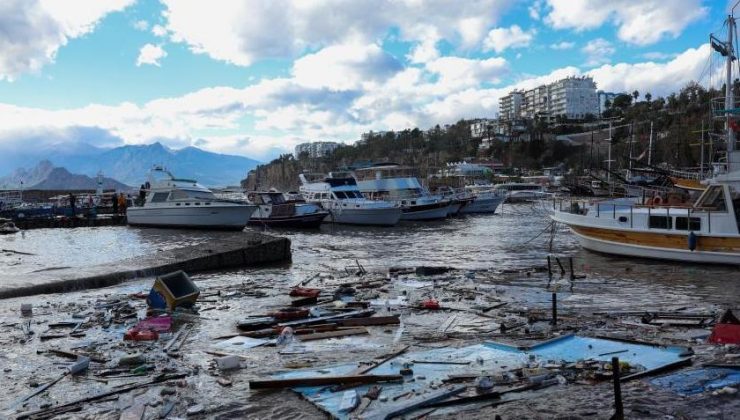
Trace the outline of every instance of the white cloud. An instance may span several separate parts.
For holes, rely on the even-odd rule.
[[[137,30],[142,31],[147,31],[149,28],[149,23],[145,20],[138,20],[134,22],[133,22],[132,26]]]
[[[481,0],[472,2],[451,2],[444,0],[338,0],[300,1],[278,0],[246,3],[240,0],[221,0],[216,8],[211,3],[186,0],[162,0],[166,8],[163,14],[172,41],[186,43],[193,52],[206,54],[215,59],[246,67],[256,60],[267,57],[294,57],[308,50],[317,49],[328,45],[354,43],[365,44],[373,43],[387,35],[392,28],[397,28],[403,41],[422,42],[426,51],[419,51],[419,59],[430,57],[430,45],[443,39],[463,48],[469,48],[478,45],[486,35],[486,30],[497,23],[499,17],[517,0]]]
[[[608,41],[602,38],[597,38],[587,43],[581,50],[587,57],[586,66],[596,66],[607,63],[611,61],[611,57],[616,51],[612,44]]]
[[[346,44],[331,46],[300,58],[294,62],[293,72],[296,82],[307,87],[320,88],[329,88],[335,90],[349,90],[358,89],[369,84],[377,83],[391,76],[401,69],[401,64],[392,56],[387,53],[379,46],[375,44],[366,45]]]
[[[136,66],[140,66],[146,64],[160,66],[160,60],[168,55],[166,52],[160,45],[156,45],[148,43],[143,46],[140,50],[139,55],[136,62]]]
[[[73,0],[65,1],[43,0],[7,0],[0,3],[0,80],[13,80],[23,73],[39,71],[43,66],[54,61],[58,49],[68,43],[70,39],[76,38],[93,31],[100,20],[110,13],[122,10],[135,0],[103,0],[95,1]]]
[[[566,50],[571,49],[575,47],[575,43],[573,42],[561,41],[563,42],[551,44],[550,48],[554,50]]]
[[[597,28],[609,21],[617,26],[619,39],[633,44],[642,45],[652,44],[667,36],[676,37],[690,24],[706,16],[709,9],[702,5],[702,0],[619,0],[599,1],[577,0],[547,0],[550,10],[544,21],[556,29],[574,29],[579,31]]]
[[[543,4],[542,0],[536,0],[532,5],[528,7],[528,11],[530,18],[537,21],[541,19],[541,13],[543,8]]]
[[[219,87],[203,89],[182,96],[153,100],[143,104],[93,105],[73,109],[51,110],[0,104],[0,144],[42,132],[45,140],[69,141],[83,129],[109,142],[118,138],[129,144],[147,143],[158,140],[173,147],[191,143],[214,151],[242,154],[261,159],[270,159],[280,152],[290,151],[294,145],[306,139],[324,138],[350,142],[356,140],[363,131],[419,127],[424,128],[472,117],[493,117],[498,108],[498,99],[513,89],[527,89],[565,77],[585,74],[576,67],[564,67],[543,75],[527,76],[509,86],[491,87],[508,71],[506,61],[500,57],[478,60],[460,57],[438,57],[421,66],[416,65],[387,72],[383,77],[365,80],[361,69],[384,63],[375,43],[365,45],[353,44],[352,52],[344,47],[321,49],[301,64],[296,63],[291,77],[262,80],[245,88]],[[656,97],[675,91],[701,76],[710,48],[706,46],[687,50],[665,63],[606,64],[588,71],[601,90],[650,92]],[[332,75],[346,70],[349,74],[331,82],[310,73],[324,68]]]
[[[495,28],[490,31],[483,43],[484,50],[493,50],[497,53],[501,53],[508,48],[519,48],[529,46],[535,36],[536,32],[534,29],[527,31],[523,31],[522,28],[517,25],[513,25],[508,28]]]
[[[162,26],[158,24],[153,26],[151,30],[152,34],[153,34],[158,37],[163,37],[167,35],[167,30]]]

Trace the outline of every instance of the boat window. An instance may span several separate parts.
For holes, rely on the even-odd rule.
[[[345,193],[341,191],[335,191],[334,194],[335,195],[337,199],[346,199],[347,197]]]
[[[699,231],[701,228],[701,219],[697,217],[676,217],[675,224],[675,230],[682,230]]]
[[[210,202],[206,202],[203,204],[207,205],[211,205],[211,203]]]
[[[652,216],[652,214],[649,218],[649,228],[660,229],[672,229],[672,218],[665,216]]]
[[[200,202],[196,202],[193,204],[197,205],[200,205]]]
[[[180,206],[182,204],[180,203],[176,203],[176,206]]]
[[[188,206],[192,203],[186,202],[185,205]]]
[[[156,203],[160,202],[164,202],[167,200],[168,194],[167,192],[158,192],[153,194],[151,201],[152,202]]]
[[[713,210],[722,211],[726,211],[727,207],[725,202],[724,191],[723,187],[720,185],[716,185],[714,186],[710,186],[698,200],[697,207],[702,207],[709,208]]]

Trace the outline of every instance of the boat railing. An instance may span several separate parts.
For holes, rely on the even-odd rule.
[[[712,224],[712,212],[717,213],[722,212],[716,208],[706,207],[696,207],[692,205],[674,205],[670,206],[650,205],[637,203],[609,202],[591,202],[581,199],[553,199],[553,211],[583,216],[587,216],[591,211],[595,211],[594,217],[599,218],[607,217],[622,222],[629,222],[629,227],[634,229],[634,209],[647,209],[648,223],[646,227],[652,229],[690,231],[691,217],[697,217],[701,214],[706,216],[707,232],[711,234]],[[675,217],[687,217],[687,229],[676,229],[672,221],[669,228],[650,227],[651,216],[659,216],[668,218]]]

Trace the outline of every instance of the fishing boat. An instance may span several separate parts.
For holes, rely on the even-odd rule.
[[[155,167],[150,171],[149,180],[150,187],[146,194],[143,205],[137,206],[132,206],[127,209],[127,221],[129,225],[136,226],[162,227],[173,228],[195,228],[241,230],[246,226],[257,206],[238,200],[229,200],[216,197],[212,191],[193,180],[176,178],[168,171],[162,167]]]
[[[733,77],[730,69],[734,69],[733,42],[735,23],[734,16],[727,19],[728,39],[725,43],[712,36],[712,47],[726,55],[728,69],[724,98],[718,98],[712,101],[713,116],[724,121],[726,153],[713,177],[705,180],[700,184],[705,187],[696,200],[682,200],[675,196],[656,195],[638,203],[628,201],[618,202],[553,202],[552,220],[568,226],[577,237],[584,248],[603,253],[633,257],[639,257],[698,263],[712,263],[740,265],[740,151],[736,150],[736,130],[740,107],[733,96]]]
[[[319,205],[328,212],[325,221],[344,224],[390,226],[396,225],[401,217],[401,208],[388,202],[366,199],[358,189],[356,179],[346,176],[335,176],[330,173],[328,177],[322,177],[309,180],[310,174],[300,174],[299,178],[301,182],[300,191],[306,201],[310,203],[314,203]]]
[[[257,205],[257,209],[252,215],[249,221],[249,225],[258,225],[274,227],[301,228],[318,228],[329,213],[322,209],[320,205],[295,199],[288,200],[283,193],[274,191],[268,191],[264,192],[252,192],[247,195],[250,202]]]
[[[446,218],[450,212],[453,205],[452,201],[439,195],[433,195],[422,186],[412,169],[394,164],[383,164],[355,170],[354,174],[359,190],[369,199],[391,202],[399,206],[403,210],[402,220],[432,220]]]
[[[505,201],[508,203],[515,203],[532,201],[542,199],[549,196],[545,187],[542,185],[535,183],[516,183],[512,182],[510,183],[498,184],[493,187],[495,191],[505,195]]]
[[[495,213],[497,208],[505,199],[505,195],[489,186],[484,186],[472,185],[464,187],[472,196],[472,201],[466,205],[462,207],[460,213],[464,214],[479,213]]]

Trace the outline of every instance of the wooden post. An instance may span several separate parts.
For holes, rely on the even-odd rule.
[[[619,357],[612,357],[612,366],[613,382],[615,405],[615,413],[612,419],[617,420],[624,420],[624,414],[622,398],[621,394],[620,373]]]
[[[547,259],[547,263],[548,277],[551,281],[552,277],[551,262],[551,258],[548,254]]]
[[[570,280],[572,283],[575,279],[574,268],[573,262],[573,258],[571,255],[569,258]]]
[[[551,322],[553,326],[557,325],[557,294],[553,292],[552,295],[552,320]]]

